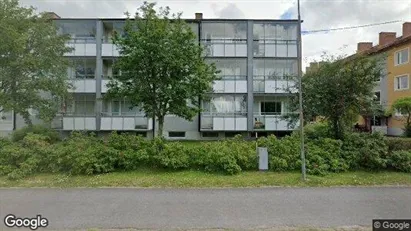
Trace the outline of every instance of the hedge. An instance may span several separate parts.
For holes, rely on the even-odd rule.
[[[150,140],[134,135],[113,133],[106,137],[97,137],[92,134],[86,134],[75,132],[65,139],[59,142],[54,138],[55,134],[46,130],[41,134],[36,134],[26,130],[13,136],[13,140],[0,139],[0,175],[7,175],[9,179],[18,179],[34,173],[47,172],[58,172],[70,174],[98,174],[119,171],[129,171],[144,167],[177,170],[192,169],[202,171],[229,174],[237,174],[243,171],[258,169],[258,159],[255,148],[255,141],[245,141],[239,136],[233,139],[214,142],[204,142],[197,145],[185,145],[179,142],[171,142],[158,138]],[[375,170],[391,169],[404,172],[411,172],[411,149],[408,141],[388,139],[379,134],[347,134],[344,141],[336,140],[327,137],[323,129],[319,135],[314,128],[306,140],[306,164],[308,173],[315,175],[324,175],[331,172],[340,172],[360,169]],[[300,141],[298,133],[281,139],[271,136],[257,140],[258,146],[268,148],[269,158],[269,170],[274,171],[292,171],[301,169],[300,150]]]

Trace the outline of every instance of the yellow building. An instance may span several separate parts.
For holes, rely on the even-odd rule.
[[[385,59],[384,64],[385,70],[380,80],[375,89],[376,95],[376,99],[380,102],[384,109],[389,110],[394,102],[399,98],[411,96],[410,82],[411,68],[410,56],[411,40],[411,22],[405,22],[402,27],[402,36],[397,37],[395,32],[383,32],[379,33],[379,44],[375,46],[370,42],[364,42],[358,43],[357,49],[357,53],[362,53],[369,55],[384,54]],[[373,118],[364,121],[369,128],[370,126],[374,130],[380,130],[389,135],[397,136],[402,135],[404,126],[404,121],[402,116],[398,113],[394,113],[386,117],[377,118]]]

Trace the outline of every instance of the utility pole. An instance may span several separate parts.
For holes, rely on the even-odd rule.
[[[297,48],[298,66],[298,70],[299,92],[299,107],[300,113],[299,111],[300,127],[300,139],[301,143],[300,150],[302,164],[301,166],[302,176],[302,180],[305,181],[306,179],[306,163],[305,158],[304,137],[304,125],[303,108],[302,77],[302,45],[301,24],[300,4],[300,0],[297,0],[298,16],[298,29]]]

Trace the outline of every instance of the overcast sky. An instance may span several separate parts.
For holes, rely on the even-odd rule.
[[[302,31],[345,27],[398,20],[411,21],[411,0],[301,0],[301,14],[304,21]],[[297,0],[212,0],[157,0],[159,6],[169,6],[173,12],[183,12],[183,18],[194,18],[195,12],[202,12],[204,18],[240,18],[263,19],[296,18]],[[303,65],[305,66],[308,62],[318,60],[324,51],[333,54],[354,53],[358,42],[371,41],[377,44],[379,32],[384,31],[397,32],[397,36],[402,35],[402,23],[396,23],[357,29],[316,33],[308,33],[303,35]],[[63,17],[98,17],[102,18],[109,17],[123,17],[125,10],[134,13],[136,8],[144,1],[136,0],[20,0],[20,4],[34,6],[40,11],[52,11]]]

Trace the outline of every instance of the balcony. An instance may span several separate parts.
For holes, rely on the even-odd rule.
[[[90,116],[86,115],[82,116],[78,115],[63,115],[63,130],[70,131],[77,130],[81,131],[85,130],[94,131],[96,130],[96,117],[94,116]]]
[[[143,131],[152,130],[153,128],[152,123],[152,119],[150,118],[144,117],[144,115],[126,116],[120,116],[114,115],[110,113],[102,113],[101,124],[100,130],[107,131],[113,130],[130,131]]]
[[[103,43],[102,46],[102,56],[105,57],[118,57],[120,56],[118,48],[113,44],[109,43]]]
[[[247,118],[246,113],[240,114],[231,114],[233,115],[225,114],[218,114],[202,113],[201,116],[201,130],[204,131],[247,131]]]
[[[253,91],[256,93],[285,93],[283,94],[290,93],[294,93],[298,92],[297,86],[295,81],[287,80],[268,80],[270,79],[264,80],[265,79],[258,80],[254,79],[253,84]]]
[[[96,45],[96,41],[94,37],[87,37],[83,38],[77,37],[79,38],[74,38],[69,41],[67,45],[68,46],[74,49],[72,52],[64,54],[66,55],[64,56],[83,56],[81,57],[88,56],[96,56],[97,49]]]
[[[295,126],[289,125],[289,123],[287,119],[283,118],[283,115],[267,115],[255,114],[254,117],[254,131],[286,131],[295,130],[299,125],[298,121]]]
[[[13,125],[14,117],[13,112],[0,112],[0,131],[12,131],[14,126]]]
[[[90,78],[86,79],[77,79],[69,80],[73,85],[73,89],[70,89],[69,92],[76,93],[95,93],[96,91],[96,80],[92,78],[94,78],[94,76],[90,76]]]
[[[213,89],[214,93],[247,93],[247,80],[242,78],[237,78],[239,79],[228,79],[218,80],[214,81],[213,85]]]

